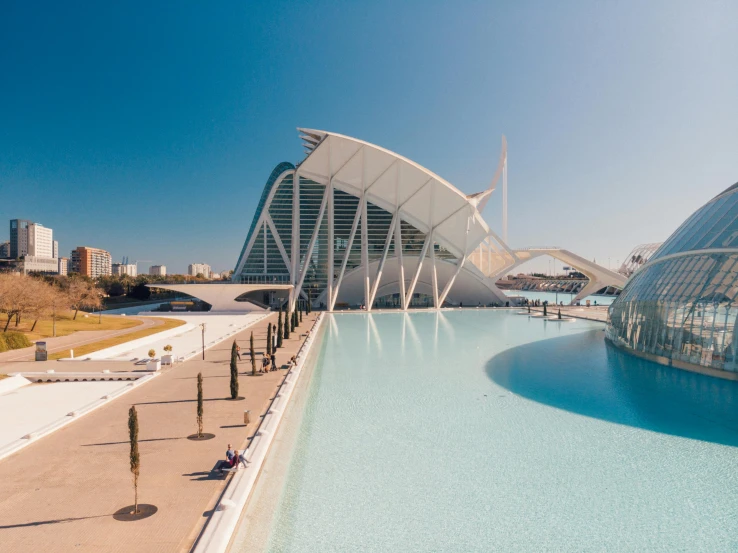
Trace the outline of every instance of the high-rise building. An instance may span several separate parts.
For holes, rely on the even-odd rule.
[[[61,275],[67,275],[69,271],[69,259],[65,257],[61,257],[57,259],[58,263],[58,274]]]
[[[149,267],[149,275],[162,276],[166,276],[167,272],[166,271],[166,266],[164,265],[154,265]]]
[[[0,243],[0,259],[3,259],[10,258],[10,241],[7,241]]]
[[[196,276],[201,273],[205,278],[210,278],[211,268],[208,264],[195,263],[188,266],[188,275],[192,276]]]
[[[127,275],[133,277],[137,277],[137,268],[136,264],[116,263],[112,263],[112,275]]]
[[[69,271],[93,278],[111,274],[111,254],[104,250],[96,248],[86,247],[78,247],[71,252],[71,261]]]
[[[38,223],[30,223],[27,228],[27,250],[24,255],[33,256],[39,258],[54,259],[54,251],[53,230]]]
[[[33,223],[28,220],[14,219],[10,221],[10,257],[16,259],[28,254],[28,226]]]
[[[57,259],[59,257],[58,252],[59,252],[58,241],[54,240],[53,243],[53,258]]]

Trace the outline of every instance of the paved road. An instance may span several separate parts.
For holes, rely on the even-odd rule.
[[[188,551],[198,536],[225,485],[225,480],[210,471],[223,456],[228,442],[240,450],[247,444],[286,371],[279,371],[251,378],[251,365],[245,356],[241,363],[240,394],[247,399],[235,402],[224,399],[229,393],[229,364],[231,339],[208,349],[205,362],[198,358],[163,371],[160,376],[50,435],[39,440],[0,462],[0,553],[45,552],[135,552],[143,553]],[[156,505],[159,511],[150,518],[135,522],[118,522],[111,515],[133,501],[132,477],[129,470],[128,411],[131,404],[137,405],[140,428],[139,438],[141,461],[139,501]],[[204,430],[217,436],[213,440],[197,442],[185,438],[196,431],[196,379],[198,371],[204,375]],[[303,340],[298,337],[313,325],[316,315],[311,314],[278,352],[277,361],[282,364],[295,354]],[[276,313],[237,335],[243,353],[253,330],[257,350],[263,349],[267,322],[276,324]],[[251,410],[251,424],[243,425],[243,410]]]
[[[141,321],[142,324],[129,328],[118,330],[94,331],[78,331],[68,335],[54,338],[46,338],[47,347],[48,353],[53,353],[70,349],[101,340],[113,337],[127,334],[148,328],[163,325],[162,321],[155,319],[143,317],[126,317],[134,320]],[[0,369],[3,369],[3,363],[15,361],[33,361],[35,352],[35,345],[28,348],[13,350],[6,352],[0,353]]]

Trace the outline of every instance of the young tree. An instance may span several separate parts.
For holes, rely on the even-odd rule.
[[[281,348],[283,345],[283,328],[282,313],[282,309],[280,306],[278,319],[277,336],[277,348]]]
[[[295,311],[293,311],[291,312],[290,323],[290,331],[291,333],[294,332],[295,328]]]
[[[557,317],[560,321],[562,319],[561,312],[560,308],[559,310],[558,308],[558,313]]]
[[[202,439],[203,429],[203,379],[201,371],[197,376],[197,422],[198,430],[197,437]]]
[[[307,290],[306,315],[311,313],[311,290],[309,287]]]
[[[138,444],[138,436],[139,430],[137,412],[134,405],[129,410],[128,426],[129,430],[130,452],[129,458],[130,460],[130,470],[133,476],[134,494],[134,507],[132,515],[138,514],[138,481],[140,470],[140,458]]]
[[[302,305],[299,312],[299,323],[302,323],[303,314],[303,310]]]
[[[231,354],[230,367],[230,387],[231,399],[235,400],[238,396],[239,388],[238,377],[237,354],[236,348],[237,346],[235,339],[232,346]]]
[[[285,313],[285,319],[283,329],[283,336],[285,340],[289,339],[291,314],[289,310],[288,309]]]
[[[256,376],[256,365],[255,354],[254,341],[253,332],[252,330],[250,337],[250,352],[252,368],[252,376]]]
[[[272,325],[268,324],[267,332],[267,336],[266,351],[269,356],[272,354]]]
[[[543,315],[546,316],[547,316],[547,303],[544,302],[543,307]]]

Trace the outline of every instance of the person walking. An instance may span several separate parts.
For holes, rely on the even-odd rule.
[[[240,346],[236,345],[236,354],[238,358],[238,361],[241,361],[240,348]]]
[[[275,353],[272,352],[271,356],[271,360],[272,370],[276,371],[277,369],[276,361],[276,357]]]

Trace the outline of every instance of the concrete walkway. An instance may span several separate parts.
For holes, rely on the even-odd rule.
[[[51,435],[41,439],[0,462],[0,552],[177,552],[189,550],[199,534],[225,485],[225,479],[211,471],[223,457],[227,442],[242,451],[286,371],[274,372],[255,377],[247,376],[252,370],[246,356],[241,363],[240,395],[247,397],[242,401],[229,401],[229,363],[231,339],[208,349],[205,362],[197,358],[164,371],[159,377]],[[154,516],[138,522],[118,522],[111,515],[133,501],[132,477],[129,471],[127,413],[131,403],[137,406],[140,426],[139,443],[141,458],[139,502],[155,504],[159,510]],[[197,442],[186,439],[196,428],[196,375],[203,372],[205,405],[204,430],[217,435],[214,440]],[[257,351],[264,350],[267,323],[276,323],[276,313],[237,335],[243,353],[248,350],[249,335],[253,329]],[[316,317],[313,313],[277,354],[277,363],[282,364],[295,354],[303,340],[297,338],[311,327]],[[243,425],[243,412],[251,410],[251,424]]]
[[[585,306],[563,306],[549,305],[547,308],[548,315],[556,315],[560,308],[562,316],[567,316],[582,319],[605,323],[607,322],[608,306],[592,306],[588,308]],[[531,307],[531,312],[535,312],[542,313],[544,307]],[[523,306],[515,309],[519,311],[523,311],[527,310],[527,306]]]
[[[129,328],[118,330],[96,331],[78,331],[65,336],[47,338],[43,339],[47,344],[47,352],[53,353],[70,349],[101,340],[143,330],[147,328],[164,325],[162,321],[148,317],[127,317],[130,319],[141,321],[142,324]],[[28,348],[18,349],[0,353],[0,372],[6,373],[3,364],[7,362],[18,361],[33,361],[35,354],[35,345]]]

